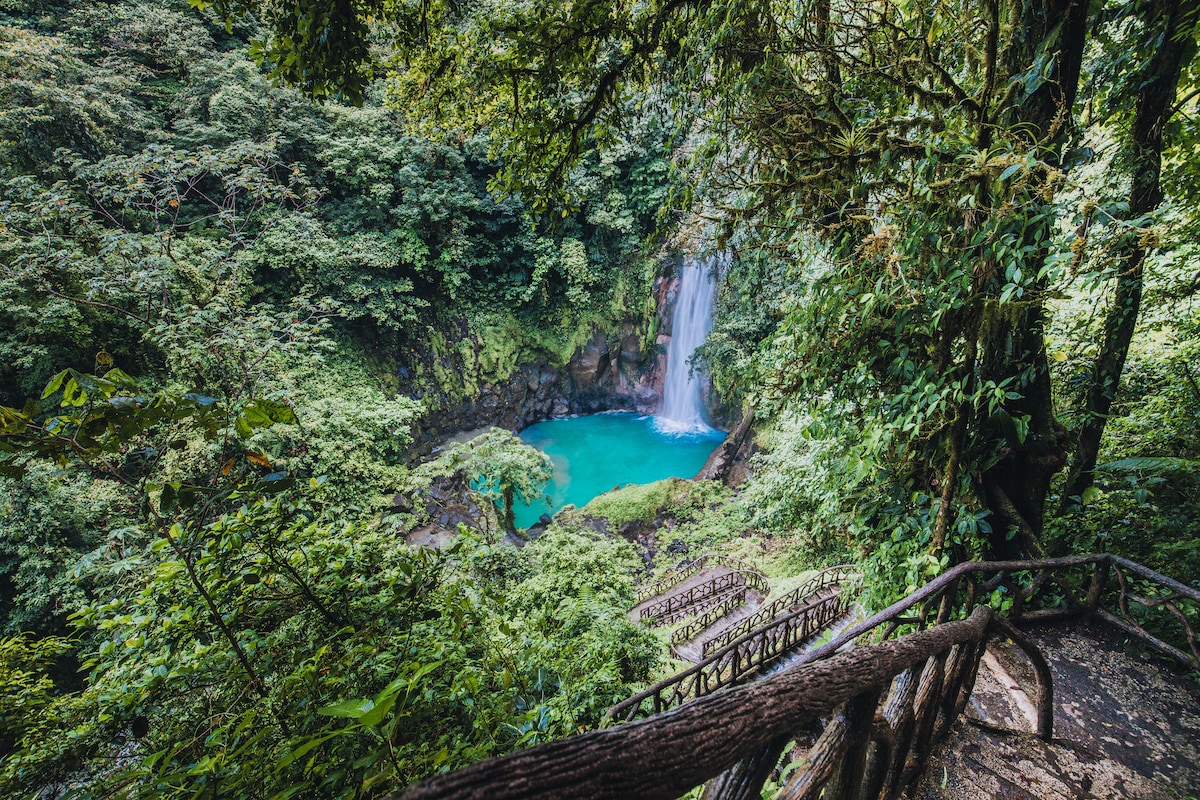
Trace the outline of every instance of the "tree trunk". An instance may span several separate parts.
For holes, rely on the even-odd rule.
[[[1173,115],[1176,92],[1185,59],[1190,60],[1192,48],[1190,37],[1183,35],[1200,5],[1193,0],[1161,0],[1154,15],[1162,33],[1161,43],[1143,69],[1133,76],[1132,84],[1138,87],[1134,115],[1125,149],[1131,175],[1128,218],[1136,220],[1158,207],[1163,198],[1160,177],[1165,125]],[[1073,461],[1064,487],[1060,513],[1079,503],[1082,495],[1092,484],[1100,443],[1119,384],[1139,313],[1143,290],[1143,270],[1149,247],[1145,238],[1133,231],[1126,233],[1112,302],[1105,317],[1103,341],[1091,374],[1084,405],[1084,420],[1077,439]]]
[[[993,531],[989,545],[989,558],[1004,558],[1037,550],[1051,478],[1066,462],[1066,432],[1055,418],[1044,336],[1044,305],[1045,279],[1027,286],[1026,298],[992,306],[981,325],[979,344],[982,380],[1009,381],[1008,388],[1021,396],[1003,401],[1002,414],[978,421],[984,429],[1001,427],[1009,441],[1001,449],[1001,459],[981,476],[982,494],[989,507]],[[1087,36],[1088,4],[1079,0],[1049,0],[1043,3],[1016,4],[1023,18],[1012,39],[1003,49],[1007,74],[1018,77],[1036,63],[1039,52],[1054,52],[1054,68],[1048,78],[1012,109],[1008,123],[1030,130],[1033,145],[1045,161],[1055,166],[1072,137],[1072,115]],[[1052,218],[1048,215],[1025,231],[1025,244],[1039,248],[1030,265],[1039,267],[1046,257],[1053,232]],[[1024,438],[1014,435],[1016,420],[1024,418],[1029,423]],[[1002,274],[992,278],[989,294],[994,298],[1003,284]]]
[[[988,427],[1015,431],[1015,418],[1027,417],[1027,433],[1023,441],[1011,436],[1001,451],[1003,457],[982,476],[984,494],[989,506],[993,531],[987,557],[1002,560],[1025,554],[1038,554],[1044,515],[1044,507],[1052,476],[1064,466],[1066,457],[1066,432],[1055,419],[1047,358],[1045,353],[1043,309],[1039,301],[1010,315],[1003,315],[988,326],[982,347],[989,356],[984,371],[985,378],[998,382],[1010,376],[1028,376],[1023,380],[1019,377],[1014,388],[1022,397],[1005,401],[1002,408],[1009,420],[989,421]]]
[[[515,513],[514,509],[515,501],[515,491],[512,485],[506,483],[502,489],[502,517],[501,522],[504,528],[504,532],[509,533],[515,532]]]

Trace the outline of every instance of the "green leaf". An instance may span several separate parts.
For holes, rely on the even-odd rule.
[[[318,746],[331,739],[344,734],[345,730],[340,730],[333,733],[322,736],[308,741],[298,747],[276,763],[279,769],[286,768]],[[325,713],[323,709],[317,713]]]
[[[51,378],[44,390],[41,397],[43,400],[48,398],[60,389],[70,370],[63,370]]]
[[[114,384],[114,388],[121,388],[133,390],[137,389],[136,380],[131,376],[118,368],[113,367],[103,374],[104,380],[109,381]]]
[[[174,510],[177,505],[179,484],[175,483],[167,483],[163,487],[159,497],[160,513],[166,514]]]
[[[268,427],[274,424],[297,424],[298,420],[293,410],[285,404],[262,399],[256,399],[247,404],[243,409],[241,415],[253,427]]]
[[[358,720],[375,706],[372,699],[362,699],[349,699],[320,708],[317,713],[326,716]]]
[[[377,726],[392,708],[396,701],[398,694],[393,694],[384,698],[379,703],[372,702],[372,707],[364,712],[359,718],[359,722],[363,725],[370,726]]]
[[[61,405],[65,407],[81,407],[86,403],[88,395],[86,391],[81,387],[80,383],[74,375],[67,382],[63,390],[63,394]]]
[[[178,507],[185,510],[190,509],[195,506],[201,494],[212,491],[199,487],[185,485],[181,485],[178,490]]]
[[[235,430],[239,438],[245,439],[250,437],[253,433],[253,429],[249,423],[241,416],[238,416],[235,420]]]
[[[1095,465],[1096,471],[1113,472],[1170,473],[1177,472],[1191,472],[1200,469],[1200,460],[1193,459],[1166,457],[1140,457],[1114,460]]]
[[[289,476],[287,472],[280,471],[272,473],[262,477],[254,484],[254,488],[259,491],[268,494],[273,494],[281,492],[292,487],[295,483],[295,479]]]
[[[188,393],[183,395],[184,398],[199,407],[210,407],[218,402],[215,398],[195,393]]]

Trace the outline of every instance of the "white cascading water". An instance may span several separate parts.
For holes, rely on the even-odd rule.
[[[673,432],[710,432],[703,395],[703,374],[691,368],[690,360],[695,351],[705,342],[711,329],[715,294],[717,287],[715,258],[701,260],[690,260],[681,266],[679,287],[672,318],[672,333],[667,352],[667,372],[664,383],[662,404],[658,416],[661,428]]]

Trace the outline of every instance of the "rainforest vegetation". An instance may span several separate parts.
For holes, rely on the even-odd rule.
[[[374,798],[441,771],[598,725],[608,707],[676,667],[657,636],[627,620],[636,585],[691,553],[719,548],[785,579],[844,560],[862,565],[867,606],[882,606],[960,560],[1108,550],[1200,586],[1200,124],[1196,0],[777,2],[486,0],[477,3],[296,0],[0,0],[0,795],[16,797]],[[604,371],[579,355],[599,351],[610,380],[645,381],[660,351],[658,292],[685,252],[728,252],[712,333],[699,355],[720,418],[754,420],[740,483],[669,481],[612,492],[561,514],[534,539],[512,529],[513,501],[538,496],[550,474],[548,459],[500,428],[470,439],[450,435],[488,423],[581,411],[564,390]],[[442,547],[414,547],[408,540],[437,529]]]

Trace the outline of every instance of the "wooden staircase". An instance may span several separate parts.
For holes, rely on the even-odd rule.
[[[610,709],[607,719],[625,721],[660,713],[691,699],[709,694],[725,687],[757,678],[776,661],[812,640],[848,613],[856,590],[857,571],[850,567],[840,566],[824,570],[795,589],[742,620],[719,631],[700,643],[701,657],[694,666],[664,680]],[[688,638],[693,629],[702,630],[709,614],[674,632]],[[679,644],[672,649],[679,653]]]
[[[714,555],[703,555],[670,572],[657,582],[637,590],[637,604],[630,612],[631,619],[655,628],[684,620],[692,624],[698,618],[715,620],[753,599],[756,603],[771,590],[768,578],[755,567],[740,560]],[[678,641],[673,634],[672,643]]]
[[[701,654],[706,657],[738,638],[787,614],[797,611],[806,606],[840,593],[846,586],[861,577],[858,570],[850,565],[841,565],[823,570],[794,589],[746,618],[724,628],[704,640]]]
[[[637,606],[631,613],[637,620],[651,627],[659,627],[702,614],[709,609],[729,602],[732,597],[740,596],[744,603],[747,590],[769,591],[769,585],[760,573],[719,568],[702,572],[677,591],[651,599]]]

